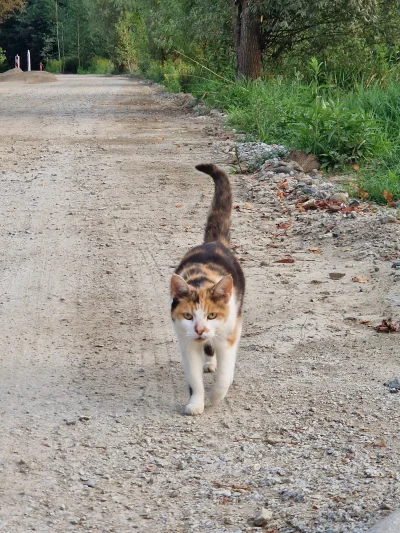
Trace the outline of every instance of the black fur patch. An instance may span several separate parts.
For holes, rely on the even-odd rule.
[[[215,356],[214,355],[214,351],[213,347],[209,344],[206,344],[204,348],[204,353],[209,357]]]
[[[190,398],[193,394],[193,390],[189,385],[189,392]]]
[[[199,277],[192,279],[190,279],[187,283],[192,286],[196,288],[200,288],[205,282],[211,282],[212,284],[212,280],[211,280],[205,276],[199,276]]]
[[[179,299],[178,298],[174,298],[171,305],[171,312],[175,310],[179,303]]]

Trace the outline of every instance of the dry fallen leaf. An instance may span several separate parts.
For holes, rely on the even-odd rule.
[[[353,170],[358,171],[360,167],[359,166],[357,163],[354,163],[352,166]]]
[[[369,279],[364,277],[361,277],[356,276],[352,277],[352,279],[353,282],[362,283],[368,283]]]
[[[369,197],[369,196],[368,192],[362,189],[359,189],[358,191],[361,197],[365,199]]]
[[[345,248],[344,251],[344,252],[348,252],[351,251],[351,247],[347,247],[349,248]]]
[[[371,321],[369,320],[360,320],[360,324],[363,325],[369,325]]]
[[[284,222],[277,224],[278,229],[289,229],[291,226],[291,222]]]
[[[295,262],[296,261],[292,258],[283,258],[285,259],[281,259],[274,262],[277,263],[281,263],[290,264]]]
[[[243,207],[246,209],[251,209],[253,208],[252,204],[248,203],[245,203]]]
[[[190,227],[185,227],[185,232],[190,232],[191,231]]]
[[[323,252],[320,249],[316,248],[310,248],[309,251],[315,254],[320,254]]]
[[[183,204],[181,203],[177,203],[176,206],[177,208],[181,208]]]
[[[400,322],[396,323],[393,323],[391,319],[384,319],[381,324],[376,327],[377,332],[384,332],[388,333],[395,332],[399,332],[400,330]]]
[[[388,192],[386,189],[385,189],[382,194],[383,196],[387,202],[389,207],[393,207],[395,203],[393,199],[393,194]]]
[[[388,192],[386,189],[382,192],[382,194],[385,200],[389,201],[387,202],[393,201],[393,194]]]

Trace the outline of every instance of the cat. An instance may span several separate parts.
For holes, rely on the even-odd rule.
[[[183,368],[189,388],[190,399],[184,410],[186,415],[201,415],[204,410],[204,397],[203,372],[217,372],[215,383],[211,391],[209,405],[216,405],[225,397],[233,380],[236,357],[242,326],[242,311],[245,287],[245,279],[240,264],[229,248],[232,204],[232,197],[230,183],[226,174],[213,164],[199,164],[196,169],[211,176],[214,182],[214,196],[204,232],[204,243],[192,249],[185,255],[171,279],[171,316],[178,340]]]

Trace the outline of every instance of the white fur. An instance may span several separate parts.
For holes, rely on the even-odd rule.
[[[238,332],[238,338],[234,345],[230,346],[226,340],[235,329],[237,318],[237,307],[233,295],[228,303],[229,313],[226,321],[218,319],[208,320],[204,310],[200,308],[196,310],[192,320],[175,320],[174,325],[179,343],[183,368],[188,385],[193,391],[189,402],[185,408],[185,413],[189,415],[197,415],[204,412],[204,396],[203,371],[210,372],[217,370],[216,380],[210,396],[210,405],[216,405],[225,397],[233,380],[237,349],[241,331]],[[205,357],[204,348],[206,341],[212,345],[215,353],[214,357]],[[194,329],[198,324],[201,330],[204,325],[209,331],[202,333],[202,341],[198,341],[199,336]]]

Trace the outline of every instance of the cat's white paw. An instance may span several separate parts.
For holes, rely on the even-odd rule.
[[[217,368],[215,362],[206,362],[203,367],[203,369],[204,373],[215,372]]]
[[[191,416],[200,415],[204,412],[204,403],[202,404],[192,404],[190,403],[185,406],[184,413]]]
[[[215,387],[211,390],[210,397],[208,403],[210,406],[214,406],[220,403],[226,395],[228,391],[229,387],[227,388]]]

